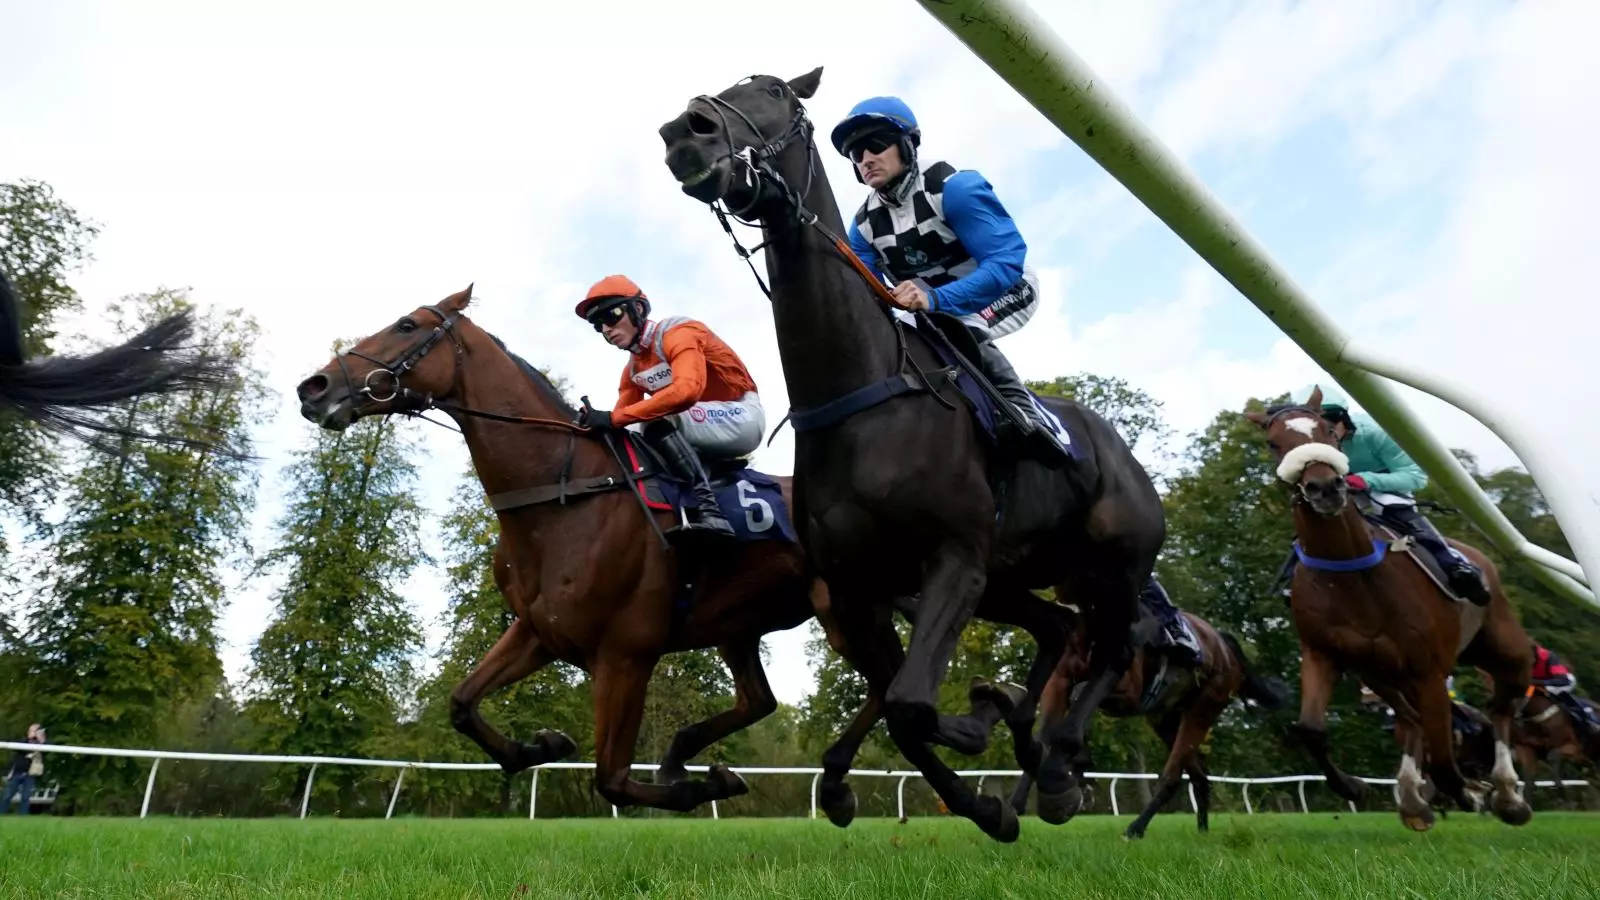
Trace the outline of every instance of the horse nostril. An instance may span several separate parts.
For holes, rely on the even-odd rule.
[[[688,123],[691,130],[694,134],[702,136],[709,136],[717,134],[719,130],[718,124],[708,116],[698,112],[689,112],[688,117]]]
[[[297,395],[302,402],[316,399],[325,394],[328,388],[328,379],[323,375],[318,374],[306,379],[297,387]]]

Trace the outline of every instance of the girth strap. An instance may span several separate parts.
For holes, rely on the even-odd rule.
[[[927,390],[927,385],[913,373],[903,372],[884,380],[853,391],[814,409],[799,411],[791,410],[787,418],[796,433],[825,427],[897,396]],[[953,367],[928,373],[931,382],[941,375],[949,379],[956,371]]]
[[[617,476],[607,475],[572,483],[565,482],[515,490],[490,495],[489,500],[493,508],[497,511],[544,503],[559,499],[597,493],[602,493],[623,489],[627,484],[626,480]]]

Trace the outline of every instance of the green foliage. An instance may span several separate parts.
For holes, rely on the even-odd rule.
[[[397,592],[403,580],[428,559],[420,544],[421,511],[412,494],[415,473],[413,440],[398,417],[363,419],[341,433],[315,429],[284,474],[291,494],[278,527],[278,543],[261,559],[261,569],[281,571],[285,579],[275,595],[276,613],[251,653],[249,714],[259,729],[261,749],[274,753],[347,756],[378,751],[392,732],[413,674],[413,655],[421,645],[420,625]],[[341,808],[360,799],[351,794],[362,773],[339,770],[317,773],[316,796],[338,794]],[[286,791],[284,800],[298,799],[295,791]]]
[[[79,309],[80,299],[66,281],[68,274],[90,260],[89,245],[99,229],[57,196],[48,184],[27,179],[14,183],[0,183],[0,265],[18,293],[23,306],[21,326],[25,351],[31,358],[50,354],[56,334],[54,324],[58,313]],[[55,493],[58,461],[55,443],[40,425],[10,411],[0,409],[0,505],[36,527],[43,525],[39,514]]]
[[[214,622],[224,602],[223,576],[229,562],[249,552],[243,536],[253,501],[256,472],[250,462],[197,449],[124,439],[118,455],[86,452],[66,483],[66,515],[50,529],[50,543],[36,574],[45,587],[25,604],[23,629],[5,663],[29,690],[0,703],[12,714],[49,723],[53,739],[70,743],[135,747],[153,744],[177,707],[213,696],[222,687]],[[178,435],[225,434],[248,453],[250,427],[261,421],[266,401],[256,372],[242,364],[236,381],[220,391],[155,395],[127,404],[120,414],[129,427]],[[200,317],[200,340],[239,360],[247,360],[258,333],[255,323],[236,309]],[[190,303],[180,291],[164,291],[127,298],[111,310],[124,336]],[[139,765],[92,757],[67,761],[59,768],[85,788],[125,786]]]

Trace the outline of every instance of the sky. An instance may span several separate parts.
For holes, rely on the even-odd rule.
[[[912,105],[924,128],[923,157],[981,171],[1017,220],[1045,289],[1040,312],[999,346],[1028,380],[1085,372],[1122,378],[1159,399],[1179,442],[1218,413],[1315,379],[1319,369],[1246,300],[913,1],[818,0],[797,4],[390,2],[0,2],[0,181],[39,178],[102,228],[91,263],[71,278],[86,306],[62,331],[85,344],[109,338],[105,306],[126,294],[184,286],[202,306],[242,310],[258,319],[271,418],[255,435],[264,460],[251,541],[265,550],[283,506],[282,467],[313,427],[299,417],[293,386],[326,362],[334,339],[366,335],[473,282],[472,319],[603,407],[612,403],[622,358],[570,312],[591,282],[621,272],[639,281],[660,313],[699,317],[748,362],[774,425],[788,405],[769,312],[756,284],[705,207],[682,194],[665,167],[657,129],[698,93],[713,93],[754,72],[793,77],[823,65],[821,87],[807,107],[823,133],[863,97],[894,93]],[[1328,0],[1324,2],[1033,2],[1034,9],[1211,189],[1354,340],[1455,381],[1552,456],[1541,484],[1600,502],[1600,474],[1588,467],[1600,419],[1571,413],[1594,398],[1599,181],[1591,166],[1600,138],[1600,4]],[[221,626],[223,663],[236,684],[272,611],[273,578],[234,578]],[[1518,464],[1505,444],[1461,412],[1404,387],[1399,392],[1443,442],[1473,451],[1487,468]],[[457,434],[419,424],[423,502],[442,515],[468,461]],[[769,638],[771,682],[782,701],[799,702],[811,688],[805,626]],[[438,647],[445,601],[441,569],[429,568],[403,590]],[[825,171],[846,211],[864,198],[845,161],[827,151]],[[793,441],[788,428],[753,457],[757,469],[790,473]],[[1159,447],[1138,448],[1154,466]]]

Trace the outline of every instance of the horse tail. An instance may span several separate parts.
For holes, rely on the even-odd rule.
[[[1275,711],[1283,708],[1287,705],[1290,695],[1288,687],[1280,679],[1270,676],[1263,676],[1255,671],[1235,637],[1227,632],[1218,630],[1219,635],[1239,664],[1244,678],[1240,693],[1242,697],[1253,701],[1268,711]]]
[[[105,420],[104,413],[124,402],[144,395],[221,388],[235,378],[233,361],[190,346],[194,330],[193,311],[185,309],[160,320],[123,343],[83,356],[53,356],[32,360],[25,359],[21,339],[22,306],[11,283],[0,272],[0,407],[6,407],[50,429],[87,438],[94,444],[93,435],[111,435],[215,448],[216,442],[194,437],[151,435]]]

